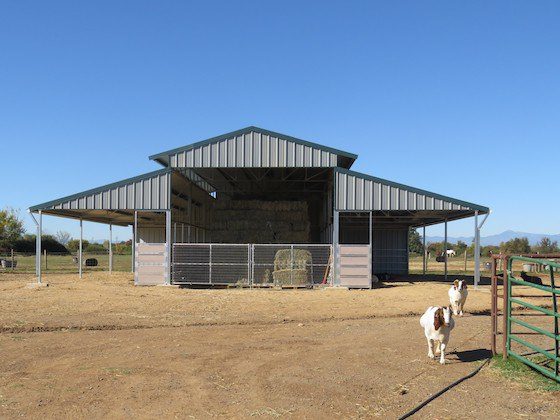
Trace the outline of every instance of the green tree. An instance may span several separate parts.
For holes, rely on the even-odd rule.
[[[423,253],[423,246],[422,239],[420,235],[416,229],[410,229],[409,232],[408,244],[410,253],[421,254]]]
[[[79,240],[77,239],[72,239],[66,244],[66,248],[71,252],[77,252],[79,248]],[[84,240],[83,240],[82,245],[84,251],[88,246],[90,241]]]
[[[457,255],[464,254],[468,246],[466,243],[460,240],[459,240],[455,246],[454,245],[455,252],[456,250]]]
[[[548,237],[543,237],[535,247],[534,246],[534,251],[538,253],[543,254],[558,253],[560,250],[558,246],[558,242],[557,241],[553,241]]]
[[[21,239],[21,238],[25,231],[23,224],[23,220],[19,217],[19,213],[15,210],[11,208],[6,208],[0,211],[0,247],[4,247],[7,248],[12,247],[16,240]]]
[[[502,242],[500,245],[500,251],[504,253],[511,254],[519,254],[530,253],[531,249],[528,239],[525,237],[520,238],[514,238],[506,242]]]

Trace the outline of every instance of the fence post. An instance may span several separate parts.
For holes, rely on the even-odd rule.
[[[554,365],[555,367],[555,376],[558,377],[559,373],[559,361],[560,353],[558,335],[559,337],[559,321],[557,315],[554,318],[554,334],[556,338],[555,341],[555,356],[556,356]],[[551,286],[553,290],[556,288],[555,283],[554,273],[553,266],[549,264]],[[556,293],[552,293],[553,305],[553,310],[555,314],[558,314],[557,297]]]
[[[467,249],[465,249],[464,254],[464,271],[466,275],[467,269]]]
[[[14,250],[12,247],[11,252],[11,268],[13,272],[14,269],[14,261],[15,263],[14,256]]]
[[[508,338],[510,325],[509,320],[509,287],[507,263],[508,257],[504,256],[502,261],[503,273],[503,285],[502,289],[503,301],[503,348],[502,350],[503,352],[502,356],[505,361],[508,356]]]
[[[291,245],[291,252],[290,271],[290,277],[291,285],[293,285],[294,264],[294,252],[293,245]]]
[[[492,263],[491,286],[491,347],[492,355],[496,355],[496,346],[497,324],[497,269],[497,259],[492,258]]]
[[[249,283],[251,288],[253,288],[254,282],[254,244],[248,244],[248,258],[247,256],[248,263],[247,274]]]
[[[211,285],[212,283],[212,244],[209,244],[209,281]]]
[[[45,269],[46,271],[48,268],[47,255],[47,251],[45,248],[43,252],[44,253]]]

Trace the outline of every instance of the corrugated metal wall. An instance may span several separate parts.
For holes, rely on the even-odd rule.
[[[373,273],[378,274],[384,273],[404,275],[408,274],[408,227],[387,227],[376,225],[373,229]]]
[[[407,210],[411,211],[420,210],[468,210],[469,208],[461,204],[443,199],[436,195],[430,195],[426,192],[420,192],[416,190],[409,190],[397,184],[389,183],[384,183],[380,180],[375,180],[367,175],[351,174],[335,170],[336,209],[344,211],[395,210]]]
[[[171,174],[167,172],[158,171],[158,172],[131,179],[130,182],[124,181],[117,184],[112,184],[105,188],[101,187],[94,190],[87,191],[71,198],[63,202],[44,209],[100,210],[128,210],[132,209],[141,210],[164,210],[169,209],[169,186]]]
[[[203,168],[218,167],[226,167],[230,168],[241,167],[337,167],[337,155],[334,153],[262,133],[252,131],[248,133],[171,154],[169,162],[171,167]]]

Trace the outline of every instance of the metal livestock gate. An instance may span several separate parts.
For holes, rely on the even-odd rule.
[[[332,245],[328,244],[241,244],[175,243],[173,247],[172,280],[174,284],[193,285],[222,285],[255,286],[301,286],[309,287],[330,282],[332,273],[331,267],[332,261]]]

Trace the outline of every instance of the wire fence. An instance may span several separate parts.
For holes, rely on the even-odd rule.
[[[41,255],[41,267],[43,272],[76,272],[80,269],[78,265],[79,261],[78,253],[61,253],[47,252],[43,251]],[[36,253],[10,252],[0,252],[0,272],[8,272],[35,273]],[[109,250],[105,252],[99,251],[82,253],[82,269],[84,272],[91,271],[109,271]],[[131,272],[132,268],[132,256],[129,254],[117,254],[113,253],[113,271]]]
[[[173,247],[172,280],[176,284],[259,286],[311,286],[326,282],[329,270],[332,247],[328,244],[314,245],[274,244],[197,244],[175,243]]]

